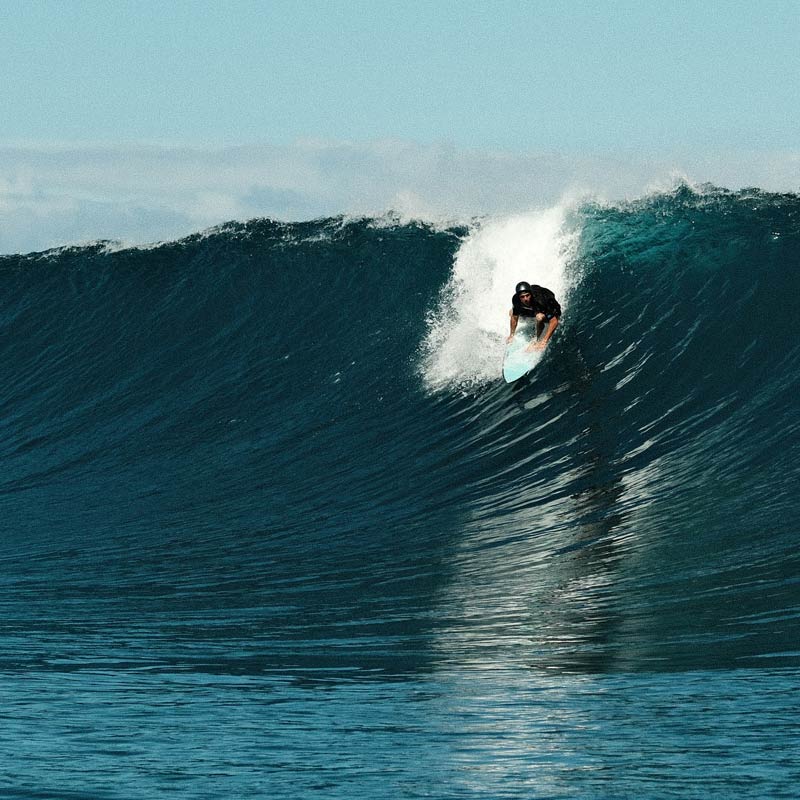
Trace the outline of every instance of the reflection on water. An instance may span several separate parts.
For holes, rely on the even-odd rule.
[[[4,710],[4,735],[0,740],[0,763],[14,767],[0,775],[2,796],[14,798],[147,798],[170,792],[183,796],[217,798],[534,797],[722,797],[753,798],[793,796],[797,783],[798,715],[797,671],[688,672],[678,680],[669,674],[559,675],[513,669],[449,669],[415,680],[366,682],[341,679],[303,684],[278,676],[227,676],[187,673],[123,671],[0,677],[0,701]]]

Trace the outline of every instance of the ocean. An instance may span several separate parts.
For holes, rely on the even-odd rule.
[[[800,196],[682,186],[622,203],[583,201],[512,216],[436,225],[393,218],[232,222],[177,241],[132,248],[108,241],[0,257],[0,797],[63,800],[154,798],[794,798],[800,781],[800,505],[796,496],[800,471]],[[564,307],[563,321],[533,374],[509,386],[499,377],[511,296],[519,279],[550,287]]]

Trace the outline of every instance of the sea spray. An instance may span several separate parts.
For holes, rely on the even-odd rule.
[[[474,386],[499,379],[506,336],[509,332],[509,311],[515,284],[522,279],[547,287],[555,293],[566,315],[569,304],[569,291],[574,281],[569,268],[576,241],[576,229],[568,227],[566,208],[558,206],[543,211],[482,221],[466,238],[455,257],[451,274],[441,291],[436,307],[429,315],[427,333],[423,343],[422,375],[426,385],[432,389]]]

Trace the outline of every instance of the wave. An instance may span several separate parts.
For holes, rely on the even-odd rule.
[[[682,188],[621,204],[584,203],[442,229],[388,219],[330,219],[288,224],[267,220],[233,223],[182,240],[145,248],[121,248],[108,243],[0,258],[0,440],[4,581],[23,599],[40,592],[60,603],[81,601],[89,620],[116,619],[121,625],[194,615],[196,636],[215,641],[214,625],[257,626],[272,655],[219,655],[218,663],[263,669],[266,662],[394,671],[498,659],[550,669],[617,670],[797,664],[797,414],[800,197],[761,192]],[[550,286],[563,302],[564,321],[531,378],[509,387],[498,380],[510,297],[520,278]],[[155,632],[148,640],[149,658],[177,658],[174,645]],[[325,640],[327,655],[308,645]]]

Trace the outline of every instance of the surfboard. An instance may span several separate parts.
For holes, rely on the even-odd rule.
[[[542,355],[542,351],[535,351],[525,352],[533,337],[518,331],[513,339],[506,347],[503,363],[503,377],[506,383],[512,383],[530,372],[540,360]]]

